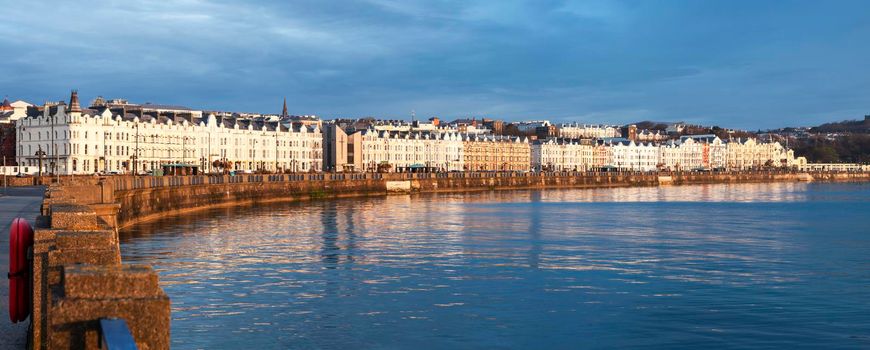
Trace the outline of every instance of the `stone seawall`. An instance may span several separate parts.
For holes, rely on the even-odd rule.
[[[216,207],[244,204],[360,196],[385,195],[389,193],[465,191],[510,189],[633,186],[657,186],[657,177],[653,174],[635,174],[571,175],[567,173],[542,176],[506,173],[452,173],[448,174],[325,174],[279,175],[205,176],[123,179],[115,182],[115,198],[121,209],[117,216],[117,224],[121,227],[171,214]]]
[[[29,336],[31,349],[99,349],[105,347],[101,343],[101,320],[122,319],[139,349],[169,349],[170,301],[158,283],[157,273],[149,266],[122,264],[115,217],[120,207],[114,200],[113,184],[109,179],[70,179],[61,185],[55,184],[47,188],[35,229],[32,256],[32,300],[31,327]]]
[[[121,207],[116,219],[120,228],[139,222],[148,221],[167,215],[217,207],[257,203],[378,195],[385,195],[390,193],[468,191],[515,189],[581,188],[729,183],[819,181],[870,181],[870,173],[818,173],[764,172],[693,173],[579,173],[566,172],[541,174],[495,173],[401,174],[318,174],[159,177],[114,177],[114,199]]]

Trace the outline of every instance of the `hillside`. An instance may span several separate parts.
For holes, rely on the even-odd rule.
[[[816,133],[860,133],[865,134],[870,133],[870,114],[862,120],[848,120],[837,122],[822,124],[816,127],[811,128],[809,132]]]

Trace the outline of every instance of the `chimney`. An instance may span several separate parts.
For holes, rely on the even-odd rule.
[[[81,108],[79,102],[79,100],[77,94],[77,89],[76,91],[75,89],[71,91],[71,94],[69,106],[69,112],[74,113],[79,113],[81,112]]]

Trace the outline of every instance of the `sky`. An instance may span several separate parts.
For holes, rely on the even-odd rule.
[[[77,89],[85,103],[98,95],[141,103],[179,104],[198,109],[278,113],[286,96],[290,114],[316,114],[324,118],[373,116],[383,118],[454,118],[470,116],[504,119],[621,124],[645,120],[676,121],[749,129],[810,125],[846,119],[860,119],[870,111],[870,1],[746,1],[736,0],[674,1],[446,0],[442,1],[396,0],[321,1],[147,0],[35,1],[1,0],[0,43],[6,53],[0,61],[0,95],[35,103],[68,98],[70,89]]]

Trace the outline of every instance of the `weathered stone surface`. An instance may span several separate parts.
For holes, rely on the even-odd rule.
[[[96,230],[101,228],[96,213],[89,207],[84,205],[72,204],[55,204],[51,206],[51,227],[55,229],[78,230]]]
[[[117,248],[111,249],[79,249],[57,250],[48,251],[48,266],[50,267],[74,264],[107,265],[116,265],[121,263],[120,254]]]
[[[170,301],[158,284],[158,276],[150,267],[138,265],[122,266],[115,225],[119,205],[114,203],[114,182],[103,179],[74,178],[64,185],[53,185],[43,201],[41,210],[48,220],[36,231],[34,249],[34,301],[31,343],[34,349],[97,349],[99,345],[99,318],[121,318],[126,320],[140,349],[169,349]]]
[[[145,350],[152,349],[169,349],[170,331],[170,299],[164,294],[155,297],[141,298],[94,299],[86,298],[72,298],[59,300],[52,308],[48,322],[51,335],[47,344],[50,349],[99,349],[99,330],[98,319],[103,318],[117,318],[124,319],[130,328],[131,333],[139,349]]]
[[[66,298],[137,298],[158,297],[164,294],[159,287],[157,275],[150,266],[142,265],[117,265],[113,266],[64,266],[64,294]]]
[[[57,248],[62,250],[71,249],[106,249],[116,244],[115,232],[107,230],[99,231],[61,231],[56,233],[55,244]]]
[[[89,205],[94,211],[98,218],[100,218],[110,228],[117,228],[117,215],[120,208],[120,205],[116,203],[105,203],[101,204],[93,204]]]

